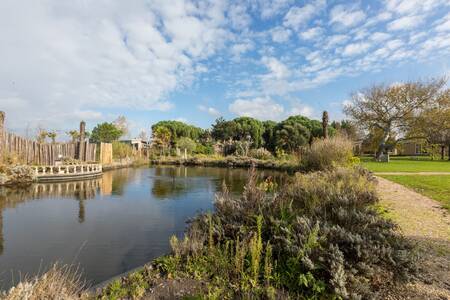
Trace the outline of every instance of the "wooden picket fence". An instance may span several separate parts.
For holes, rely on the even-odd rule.
[[[53,165],[55,161],[61,156],[65,158],[69,158],[92,162],[96,160],[96,144],[91,144],[88,142],[82,142],[84,146],[79,142],[73,143],[38,143],[38,142],[23,138],[14,134],[3,131],[0,135],[0,155],[15,155],[23,162],[30,165]],[[82,153],[79,152],[81,148]]]

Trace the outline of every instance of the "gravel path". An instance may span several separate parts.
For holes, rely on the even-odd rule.
[[[392,218],[400,227],[403,234],[412,240],[417,243],[419,254],[419,273],[415,281],[404,286],[395,288],[392,295],[387,296],[387,299],[450,299],[450,217],[447,210],[443,209],[439,203],[425,196],[419,194],[403,186],[385,179],[378,177],[378,187],[377,189],[381,199],[381,205],[388,210],[388,216]]]

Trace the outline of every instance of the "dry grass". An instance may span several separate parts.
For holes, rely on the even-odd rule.
[[[305,154],[303,158],[303,167],[307,170],[329,170],[338,166],[346,167],[352,164],[353,152],[352,153],[353,146],[351,141],[347,137],[340,135],[325,139],[319,139],[314,141],[310,149]]]
[[[55,264],[47,271],[41,275],[37,275],[32,278],[24,278],[19,284],[12,288],[5,295],[0,295],[2,300],[20,300],[25,299],[30,300],[53,299],[64,300],[81,299],[85,299],[88,297],[84,293],[85,286],[84,282],[81,278],[81,274],[78,269],[72,266]]]

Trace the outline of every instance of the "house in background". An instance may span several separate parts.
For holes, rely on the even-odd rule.
[[[408,155],[412,156],[417,155],[424,155],[428,154],[423,144],[423,142],[417,141],[400,141],[397,146],[399,156],[400,155]]]

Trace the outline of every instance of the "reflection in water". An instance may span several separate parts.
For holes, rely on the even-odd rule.
[[[185,221],[200,211],[212,209],[212,202],[215,193],[221,189],[222,183],[226,183],[232,193],[241,193],[249,173],[245,170],[213,168],[169,167],[164,167],[133,169],[122,169],[103,173],[102,178],[75,182],[36,184],[24,189],[0,188],[0,288],[9,288],[13,281],[17,281],[19,271],[31,275],[56,261],[67,263],[80,263],[86,277],[91,283],[97,283],[145,263],[169,250],[168,240],[172,234],[181,236],[185,228]],[[261,177],[274,176],[281,179],[281,173],[265,171],[260,171]],[[16,277],[11,278],[11,270]]]

